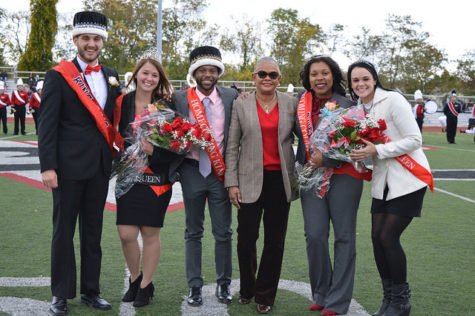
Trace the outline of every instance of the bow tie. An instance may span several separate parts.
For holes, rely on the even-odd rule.
[[[99,72],[101,69],[101,64],[99,64],[97,65],[94,67],[92,67],[89,65],[88,64],[85,70],[85,75],[89,75],[90,73],[94,71],[95,72]]]

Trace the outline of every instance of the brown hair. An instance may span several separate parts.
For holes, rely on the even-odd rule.
[[[159,81],[157,86],[154,90],[152,94],[152,100],[154,101],[158,100],[162,98],[166,95],[171,95],[172,87],[166,75],[163,67],[160,62],[155,59],[151,58],[144,58],[139,61],[136,66],[132,76],[128,83],[126,83],[127,87],[129,86],[131,82],[134,82],[137,88],[137,81],[136,77],[139,70],[148,62],[152,64],[157,70],[159,74]]]

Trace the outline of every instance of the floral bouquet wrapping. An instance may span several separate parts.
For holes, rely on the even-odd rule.
[[[131,145],[118,155],[114,162],[111,177],[117,175],[116,188],[116,198],[120,197],[129,191],[132,186],[141,178],[141,176],[148,166],[148,155],[143,151],[142,144],[142,140],[147,140],[155,146],[180,154],[184,154],[190,151],[194,145],[204,149],[209,146],[212,139],[210,131],[203,131],[198,124],[192,124],[179,116],[172,110],[156,103],[149,105],[141,116],[136,117],[135,121],[131,123],[131,129],[133,132],[124,140]]]
[[[362,138],[375,144],[382,143],[382,131],[386,129],[386,124],[384,120],[377,121],[366,113],[361,106],[355,106],[344,109],[339,108],[335,103],[327,103],[324,108],[320,111],[320,121],[309,140],[310,156],[314,150],[319,150],[324,155],[329,158],[345,162],[351,163],[358,172],[369,172],[363,165],[350,159],[349,155],[353,149],[359,149],[365,147]],[[309,166],[303,166],[297,163],[298,182],[302,191],[314,190],[320,198],[324,197],[329,188],[330,177],[333,173],[333,168],[313,168]]]

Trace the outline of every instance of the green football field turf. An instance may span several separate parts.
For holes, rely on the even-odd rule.
[[[412,291],[412,315],[475,315],[475,213],[475,181],[435,181],[435,187],[468,198],[471,202],[437,191],[426,194],[422,217],[415,219],[403,235],[402,241],[408,260],[408,278]],[[50,256],[52,209],[51,193],[16,181],[0,177],[0,277],[33,277],[50,276]],[[162,245],[162,257],[153,281],[156,288],[156,295],[151,305],[136,310],[137,315],[181,315],[182,298],[188,291],[185,278],[184,258],[184,210],[180,210],[167,214],[161,235]],[[95,312],[79,303],[78,299],[68,301],[70,315],[118,315],[124,283],[125,267],[115,226],[115,214],[105,210],[102,244],[103,258],[101,278],[102,295],[113,305],[112,312]],[[370,236],[370,184],[366,183],[358,214],[357,265],[355,281],[354,298],[370,313],[377,309],[381,300],[381,288],[373,257]],[[443,133],[424,134],[424,145],[441,149],[425,151],[432,169],[475,169],[475,147],[472,135],[457,134],[456,145],[448,145]],[[281,279],[308,282],[307,264],[300,201],[292,203]],[[272,315],[317,315],[321,313],[308,311],[310,302],[300,295],[279,289]],[[203,271],[206,284],[215,283],[213,243],[208,215],[205,222],[205,236],[203,240]],[[29,298],[47,302],[51,299],[49,287],[0,287],[0,297],[9,296]],[[254,303],[244,307],[236,303],[239,294],[235,294],[234,302],[227,308],[230,315],[256,315]],[[233,279],[239,278],[237,259],[234,240]],[[23,140],[35,140],[34,134],[16,139]],[[234,210],[233,229],[236,230],[236,210]]]

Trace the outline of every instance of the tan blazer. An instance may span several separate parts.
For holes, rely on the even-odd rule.
[[[224,183],[225,187],[239,186],[243,203],[254,203],[260,196],[263,184],[263,149],[261,128],[257,111],[255,92],[244,100],[238,99],[234,100],[225,159],[226,170]],[[277,92],[278,100],[279,117],[278,134],[278,148],[281,162],[281,166],[285,191],[288,203],[298,197],[298,191],[293,189],[296,175],[295,166],[295,155],[292,147],[294,139],[293,131],[294,129],[296,105],[295,99],[283,93]]]

